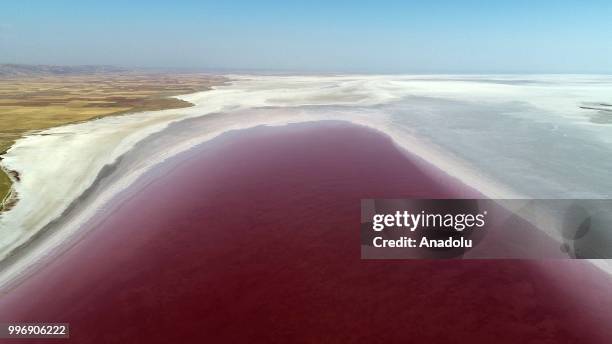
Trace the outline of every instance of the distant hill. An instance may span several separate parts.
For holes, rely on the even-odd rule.
[[[76,75],[123,72],[130,71],[127,69],[113,66],[95,65],[69,66],[45,65],[6,64],[0,64],[0,77],[40,76]]]

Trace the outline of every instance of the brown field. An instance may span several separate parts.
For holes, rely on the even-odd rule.
[[[15,141],[26,133],[66,124],[84,121],[105,116],[145,111],[187,107],[192,105],[187,102],[169,97],[175,95],[191,93],[208,89],[213,85],[222,84],[225,80],[221,77],[199,74],[177,74],[155,73],[150,74],[127,72],[85,75],[21,76],[0,78],[0,158]],[[0,209],[2,209],[10,189],[11,179],[0,170]]]

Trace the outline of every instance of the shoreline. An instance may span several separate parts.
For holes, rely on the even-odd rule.
[[[241,331],[215,331],[218,341],[245,336],[266,339],[265,322],[274,320],[275,328],[293,329],[287,338],[309,338],[314,333],[326,333],[326,338],[347,339],[346,334],[367,339],[381,328],[423,320],[425,332],[440,335],[438,319],[459,329],[483,324],[476,318],[463,318],[465,308],[476,307],[491,320],[481,328],[480,335],[493,340],[502,328],[506,333],[533,338],[546,325],[550,338],[567,339],[568,334],[586,333],[593,338],[605,338],[603,323],[610,317],[607,298],[593,301],[605,292],[609,276],[600,274],[583,261],[544,263],[524,261],[363,261],[359,260],[359,234],[351,229],[359,220],[359,199],[365,197],[481,197],[421,158],[399,151],[389,136],[373,129],[344,122],[329,121],[229,131],[170,158],[142,175],[85,224],[71,245],[34,275],[0,299],[0,320],[30,318],[65,319],[81,331],[73,333],[83,339],[102,323],[120,330],[125,338],[144,333],[142,317],[157,313],[175,320],[167,323],[197,320],[201,328],[221,328],[220,323],[240,324]],[[211,121],[196,119],[179,122],[139,148],[163,145],[168,137],[211,125]],[[452,293],[453,307],[432,309],[433,301]],[[395,318],[372,316],[367,311],[393,306]],[[411,327],[401,331],[386,331],[390,337],[410,338]],[[153,336],[192,335],[182,330],[168,331],[164,329]],[[561,302],[570,293],[578,303]],[[231,311],[219,313],[219,302]],[[526,317],[533,320],[527,325],[521,320]],[[117,322],[128,326],[114,327]],[[578,273],[567,274],[567,268]]]
[[[122,122],[128,125],[124,126],[124,137],[114,143],[116,152],[108,160],[103,154],[104,149],[98,149],[99,153],[94,154],[102,159],[92,171],[78,170],[81,163],[78,154],[75,162],[78,173],[93,172],[89,177],[91,181],[82,183],[80,189],[68,196],[69,204],[62,200],[66,198],[65,191],[80,187],[78,184],[74,185],[66,178],[67,186],[45,195],[57,198],[58,200],[46,202],[38,202],[42,206],[36,207],[27,204],[23,198],[12,207],[10,211],[0,212],[0,229],[8,230],[22,228],[39,236],[40,231],[47,232],[41,228],[52,226],[82,194],[85,189],[93,185],[93,179],[108,166],[110,166],[136,143],[154,133],[162,130],[168,125],[178,120],[189,118],[189,114],[182,115],[197,105],[193,102],[191,107],[114,115],[52,128],[27,135],[14,144],[3,157],[2,168],[8,170],[27,171],[25,177],[18,183],[12,184],[12,193],[33,196],[32,192],[25,190],[20,190],[32,176],[31,172],[43,167],[43,171],[37,172],[39,179],[40,188],[44,190],[47,185],[47,178],[61,178],[69,171],[63,167],[70,162],[49,158],[44,151],[50,147],[64,152],[54,155],[59,156],[76,153],[82,148],[83,144],[73,141],[75,148],[61,146],[66,132],[74,131],[69,135],[96,142],[90,146],[95,147],[108,141],[108,137],[117,136],[115,132],[121,129]],[[30,168],[27,164],[23,167],[11,168],[12,154],[14,150],[19,149],[30,152],[30,147],[46,147],[39,150],[38,159],[23,160],[38,166]],[[26,217],[27,212],[37,211],[41,214],[37,224],[28,219],[29,225],[25,223]],[[106,130],[102,133],[98,129],[100,123],[106,123]],[[18,249],[23,245],[29,245],[29,240],[20,242]],[[53,213],[45,214],[45,209],[48,205]],[[45,173],[44,168],[48,165],[53,168]],[[77,174],[77,181],[84,179]],[[0,246],[0,255],[5,254]],[[25,214],[14,214],[20,211]],[[137,133],[141,138],[134,137]],[[43,143],[38,141],[53,141]],[[16,219],[11,221],[11,216]]]
[[[157,111],[190,107],[196,105],[175,97],[189,91],[198,92],[210,90],[211,86],[224,84],[228,80],[217,76],[205,74],[187,74],[173,75],[165,73],[138,73],[127,71],[122,72],[76,73],[67,75],[37,74],[35,71],[26,75],[12,76],[0,76],[0,86],[5,86],[0,95],[6,102],[0,103],[0,108],[6,117],[5,125],[0,126],[0,160],[17,141],[30,135],[35,135],[51,128],[82,123],[105,117],[126,115],[146,111]],[[13,171],[0,166],[0,213],[7,211],[18,201],[14,192],[13,185],[19,180],[12,176]],[[10,92],[13,88],[20,92]],[[23,116],[28,120],[20,120]],[[30,114],[34,111],[36,116]]]
[[[8,190],[4,195],[0,194],[0,214],[10,210],[19,200],[13,186],[14,184],[19,182],[17,171],[5,169],[0,163],[0,180],[4,178],[8,179],[9,186]],[[125,111],[115,112],[89,119],[72,122],[68,122],[57,126],[58,127],[85,123],[97,119],[107,117],[128,115],[143,112],[136,110],[135,111],[127,110]],[[195,104],[183,100],[185,106],[172,106],[149,111],[161,111],[165,110],[186,108],[195,106]],[[30,135],[37,135],[49,129],[55,128],[56,126],[52,127],[40,129],[32,132],[28,132],[17,138],[17,140],[22,139]],[[8,152],[14,143],[8,146],[4,152],[0,152],[0,162],[2,161],[2,156]],[[168,98],[176,98],[176,96],[168,96]]]
[[[283,110],[275,112],[270,109],[240,111],[231,114],[227,113],[211,114],[182,119],[159,131],[144,138],[119,157],[111,164],[106,164],[87,187],[93,191],[85,190],[63,210],[61,215],[46,223],[43,229],[38,231],[32,241],[28,241],[14,252],[8,260],[0,262],[0,287],[9,286],[20,281],[22,275],[29,275],[31,270],[35,270],[43,257],[59,248],[67,241],[78,240],[80,226],[90,219],[114,197],[125,190],[143,174],[165,160],[226,133],[261,126],[284,126],[288,124],[327,120],[327,118],[315,115],[307,115],[303,119],[293,113],[288,113]],[[390,137],[392,144],[407,156],[415,156],[431,165],[422,155],[406,149],[404,145],[396,142],[390,134],[381,130],[368,121],[348,120],[347,122],[381,132]],[[448,176],[448,172],[437,166],[435,174]],[[115,171],[115,164],[127,163],[123,168]],[[245,121],[239,118],[250,119],[251,123],[244,125]],[[157,159],[151,159],[152,155],[162,157]],[[148,145],[155,147],[151,152]],[[212,130],[209,125],[213,119]],[[40,236],[44,240],[35,240]],[[436,155],[428,155],[430,159]],[[451,174],[449,178],[457,178]]]

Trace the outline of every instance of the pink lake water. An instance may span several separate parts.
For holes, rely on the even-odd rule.
[[[0,321],[68,322],[71,326],[71,343],[364,342],[485,343],[609,343],[612,339],[610,323],[612,300],[609,277],[582,261],[471,260],[364,261],[360,259],[360,200],[364,198],[441,198],[480,197],[477,193],[420,160],[399,150],[387,136],[372,130],[341,122],[323,122],[279,127],[260,127],[226,134],[163,163],[115,201],[111,211],[101,213],[87,225],[88,235],[0,299]],[[6,341],[11,343],[39,341]]]

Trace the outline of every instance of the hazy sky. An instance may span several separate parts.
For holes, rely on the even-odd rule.
[[[0,8],[0,63],[81,64],[109,64],[126,66],[293,70],[300,71],[451,73],[494,72],[612,73],[612,1],[384,1],[174,1],[2,1]]]

